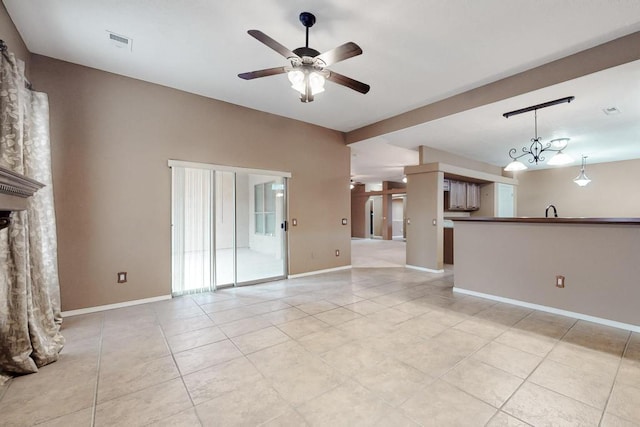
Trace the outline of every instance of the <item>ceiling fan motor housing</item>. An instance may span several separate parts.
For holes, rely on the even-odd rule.
[[[319,55],[321,53],[320,52],[312,48],[306,47],[300,47],[293,50],[293,52],[297,55],[302,58],[306,56],[309,57],[313,58]]]

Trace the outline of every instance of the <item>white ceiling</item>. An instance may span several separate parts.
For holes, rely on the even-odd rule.
[[[547,0],[525,1],[503,0],[391,0],[381,1],[241,0],[192,0],[188,2],[169,0],[2,0],[31,52],[139,79],[346,132],[416,108],[640,30],[640,0]],[[500,115],[507,111],[570,95],[577,96],[574,102],[539,111],[539,134],[546,140],[565,135],[572,139],[568,153],[578,158],[583,151],[592,161],[606,161],[640,157],[640,64],[633,63],[590,76],[352,145],[352,173],[364,181],[401,176],[402,165],[418,163],[416,147],[423,144],[498,165],[506,164],[508,148],[525,146],[533,135],[533,118],[530,113],[505,119]],[[291,49],[304,45],[304,28],[297,19],[300,11],[311,11],[318,19],[310,34],[310,46],[323,52],[351,40],[364,50],[363,55],[332,65],[331,69],[371,85],[371,90],[366,96],[329,82],[325,91],[309,104],[300,103],[283,74],[244,82],[237,73],[286,65],[286,60],[245,33],[257,28]],[[131,52],[110,45],[107,30],[133,39]],[[614,105],[623,112],[617,116],[604,116],[600,109]]]

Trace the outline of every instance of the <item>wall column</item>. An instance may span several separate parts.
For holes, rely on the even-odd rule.
[[[382,236],[383,240],[392,240],[392,194],[386,192],[391,189],[388,181],[384,181],[383,184],[382,209]]]
[[[443,214],[444,196],[443,191],[444,171],[432,171],[407,175],[408,180],[406,191],[407,206],[406,215],[407,219],[406,230],[406,265],[412,266],[442,273],[444,267],[443,258]]]

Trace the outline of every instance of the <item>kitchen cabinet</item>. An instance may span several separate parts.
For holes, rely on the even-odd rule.
[[[470,183],[466,183],[466,210],[478,210],[480,206],[480,187],[478,184]]]
[[[448,210],[453,211],[469,211],[478,210],[480,206],[480,187],[478,184],[459,181],[449,180]]]
[[[454,262],[454,228],[452,227],[448,227],[443,229],[444,236],[443,243],[443,260],[444,264],[453,264]]]

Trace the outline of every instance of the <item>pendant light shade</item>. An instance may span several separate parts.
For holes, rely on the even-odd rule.
[[[549,165],[556,166],[569,164],[573,162],[573,158],[570,156],[566,154],[561,151],[560,151],[554,155],[547,163]]]
[[[506,171],[519,171],[527,169],[527,166],[518,160],[514,160],[508,164],[504,169]]]
[[[586,176],[585,171],[586,160],[587,156],[582,156],[582,164],[580,173],[574,180],[575,183],[581,187],[583,187],[587,185],[592,181]]]

